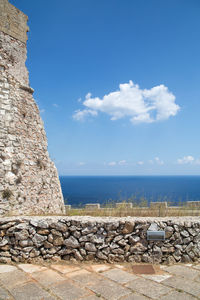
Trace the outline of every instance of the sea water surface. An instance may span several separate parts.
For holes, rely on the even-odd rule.
[[[87,203],[96,203],[105,204],[111,202],[115,202],[130,201],[130,197],[135,202],[140,202],[145,198],[147,202],[154,201],[167,201],[171,203],[171,205],[180,205],[181,202],[190,201],[200,201],[200,176],[61,176],[60,179],[63,195],[65,200],[65,204],[70,204],[75,207],[83,206]]]

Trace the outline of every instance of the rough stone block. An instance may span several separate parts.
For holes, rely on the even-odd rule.
[[[91,204],[93,203],[89,204],[86,204],[85,207],[86,210],[96,210],[100,209],[100,204],[98,203]]]
[[[192,209],[194,209],[192,208],[200,209],[200,201],[187,201],[186,204],[186,206]]]
[[[116,203],[116,208],[121,209],[132,209],[133,208],[133,204],[131,203],[125,203],[121,202],[123,203]]]

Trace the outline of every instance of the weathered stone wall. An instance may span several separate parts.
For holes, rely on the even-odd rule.
[[[25,65],[26,57],[26,40],[27,24],[26,26],[27,17],[13,6],[9,4],[7,0],[0,0],[0,214],[45,214],[49,213],[62,214],[64,207],[64,203],[57,171],[53,163],[50,159],[47,149],[47,142],[45,133],[43,123],[40,117],[39,110],[32,96],[33,91],[29,85],[29,79],[28,72]],[[8,21],[9,26],[6,25]]]
[[[9,3],[8,0],[0,0],[0,31],[1,31],[25,43],[27,40],[27,34],[26,34],[29,29],[28,25],[27,27],[27,22],[28,18],[25,14]]]
[[[10,262],[11,260],[17,262],[31,262],[35,260],[58,260],[62,259],[71,261],[78,260],[116,262],[141,262],[170,263],[200,261],[200,222],[199,218],[190,217],[178,218],[106,218],[81,217],[14,217],[10,218],[0,218],[0,262]],[[147,231],[151,224],[158,224],[159,230],[165,230],[166,237],[166,241],[147,241]]]

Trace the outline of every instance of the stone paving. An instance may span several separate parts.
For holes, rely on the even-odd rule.
[[[191,300],[200,299],[200,264],[183,264],[168,266],[150,265],[142,265],[141,270],[132,263],[116,264],[97,264],[85,263],[79,264],[54,263],[50,264],[26,264],[0,265],[0,300],[82,300],[96,300],[100,299],[113,300],[146,300],[150,299],[155,300]],[[149,274],[151,269],[153,274]]]

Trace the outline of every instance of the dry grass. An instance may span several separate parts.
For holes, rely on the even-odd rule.
[[[105,217],[103,216],[112,217],[124,217],[128,216],[139,217],[166,217],[187,216],[200,216],[200,208],[189,208],[185,206],[181,207],[176,207],[160,208],[154,209],[147,207],[139,207],[127,208],[122,206],[118,208],[103,208],[92,210],[87,210],[83,208],[72,209],[66,211],[66,215],[71,216],[86,216]]]

